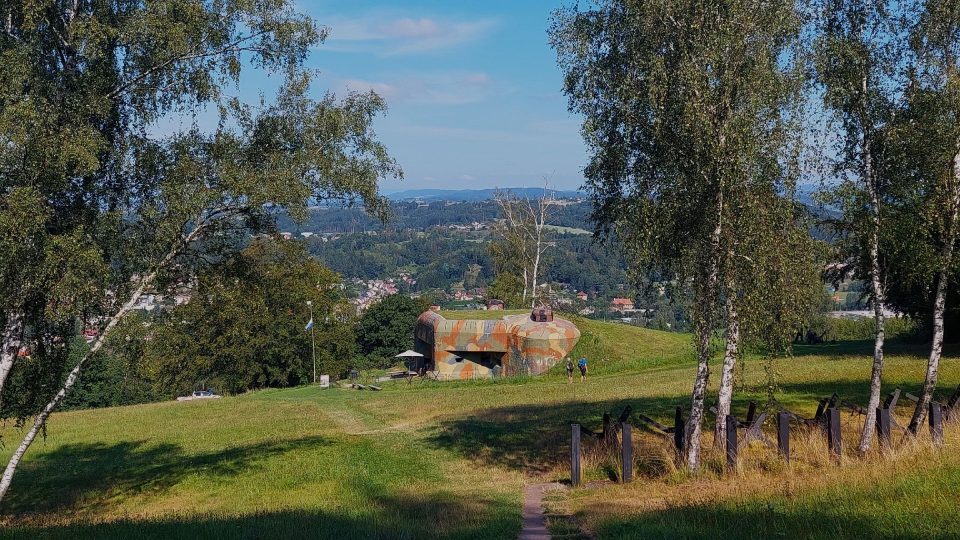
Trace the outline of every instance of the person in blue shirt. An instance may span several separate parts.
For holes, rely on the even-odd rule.
[[[584,382],[586,378],[588,369],[588,363],[586,357],[581,357],[578,362],[578,366],[581,376],[581,381]]]

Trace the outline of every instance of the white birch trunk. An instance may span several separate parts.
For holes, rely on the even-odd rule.
[[[78,378],[85,363],[102,348],[108,336],[125,314],[129,312],[142,296],[144,291],[155,279],[160,269],[165,268],[184,249],[208,226],[214,217],[224,218],[230,215],[222,209],[217,209],[208,213],[206,218],[199,219],[193,229],[178,242],[159,262],[153,272],[142,278],[126,302],[109,320],[87,353],[82,356],[70,373],[59,391],[37,416],[32,426],[8,462],[0,481],[0,503],[9,488],[17,468],[23,456],[43,427],[49,416],[63,400]]]
[[[539,269],[540,256],[539,247],[539,241],[538,239],[537,252],[533,261],[532,272],[532,301],[531,308],[537,308],[536,304],[539,297],[537,288],[538,282],[537,276]]]
[[[520,199],[509,193],[498,193],[495,199],[503,215],[506,224],[503,235],[509,246],[516,250],[521,261],[524,281],[522,299],[525,305],[527,299],[531,298],[531,307],[536,307],[538,296],[539,273],[543,254],[547,251],[544,242],[544,233],[549,207],[552,203],[547,198],[547,191],[545,187],[543,198],[538,199],[536,209],[529,198]]]
[[[523,273],[523,294],[522,298],[525,304],[528,294],[528,287],[529,281],[528,272],[526,268],[524,268]]]
[[[13,311],[8,314],[8,319],[3,331],[2,341],[2,351],[0,351],[0,395],[1,397],[5,382],[17,359],[17,356],[21,347],[24,328],[23,321],[23,314],[17,311]]]
[[[871,280],[875,325],[875,339],[873,361],[871,373],[870,392],[864,423],[858,450],[862,453],[870,450],[876,422],[876,410],[879,405],[881,392],[885,330],[884,312],[885,308],[885,298],[880,274],[879,251],[880,216],[880,199],[878,186],[875,180],[872,165],[871,148],[867,133],[863,135],[864,178],[866,182],[871,200],[872,228],[869,241],[869,250],[871,269]]]
[[[686,427],[685,445],[687,466],[691,471],[699,470],[702,441],[702,423],[704,412],[704,399],[709,377],[710,344],[713,322],[713,299],[718,281],[720,256],[719,250],[722,227],[723,192],[718,195],[717,208],[717,224],[711,234],[711,259],[704,287],[704,296],[700,300],[704,313],[699,317],[697,343],[698,366],[692,393],[690,417]]]
[[[933,314],[933,334],[927,369],[921,394],[907,430],[912,434],[916,435],[925,418],[936,387],[944,338],[944,316],[946,305],[946,297],[955,242],[957,221],[960,208],[960,154],[956,154],[953,160],[953,175],[951,201],[952,206],[948,220],[945,242],[942,251]]]
[[[89,350],[77,363],[68,376],[60,390],[35,419],[33,425],[10,459],[0,480],[0,502],[3,499],[10,486],[16,469],[25,453],[39,433],[51,413],[60,404],[77,380],[86,361],[100,350],[109,334],[123,317],[139,300],[148,284],[153,281],[156,273],[152,273],[141,281],[128,300],[111,318]]]
[[[734,371],[739,349],[740,332],[738,315],[733,299],[733,292],[732,288],[728,292],[725,308],[727,321],[726,344],[718,397],[714,444],[715,447],[720,447],[726,439],[726,427],[725,418],[730,413],[733,390]]]

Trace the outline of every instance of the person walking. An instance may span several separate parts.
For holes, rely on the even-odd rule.
[[[568,380],[568,384],[572,384],[573,380],[574,366],[572,359],[568,356],[566,359],[566,372]]]
[[[587,374],[588,368],[588,363],[586,357],[581,357],[578,362],[578,365],[581,376],[581,382],[585,382]]]

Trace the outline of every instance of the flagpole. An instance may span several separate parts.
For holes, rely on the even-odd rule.
[[[312,352],[313,372],[313,383],[316,384],[316,366],[315,345],[314,324],[312,305],[312,301],[307,300],[307,304],[310,310],[310,315],[311,347]]]

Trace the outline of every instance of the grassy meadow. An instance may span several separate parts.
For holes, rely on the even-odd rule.
[[[689,336],[579,319],[583,338],[574,354],[591,358],[589,381],[568,385],[560,367],[544,377],[488,381],[384,383],[382,392],[307,387],[263,391],[214,401],[154,404],[56,414],[46,434],[29,452],[0,511],[0,537],[249,538],[515,538],[520,528],[522,487],[527,483],[568,479],[568,422],[576,420],[596,430],[605,410],[617,415],[624,406],[670,424],[675,405],[688,405],[694,367]],[[551,529],[558,538],[650,538],[729,537],[798,538],[960,537],[960,516],[954,511],[960,496],[960,425],[947,425],[945,448],[933,450],[925,435],[885,456],[855,457],[853,450],[861,419],[845,410],[843,467],[830,463],[820,433],[796,433],[793,464],[786,466],[759,442],[744,450],[739,474],[723,474],[721,451],[707,451],[704,471],[695,478],[677,468],[665,438],[641,429],[635,417],[636,481],[623,486],[610,481],[617,464],[603,450],[585,444],[585,474],[592,486],[552,494],[547,500]],[[850,403],[865,404],[870,363],[868,342],[799,347],[791,358],[747,358],[739,376],[734,412],[743,415],[751,398],[765,403],[769,389],[780,403],[801,414],[812,416],[817,398],[837,392]],[[899,386],[916,394],[926,362],[923,346],[892,345],[885,374],[885,392]],[[951,349],[941,368],[942,394],[960,383],[960,354]],[[21,433],[10,425],[2,428],[2,458],[9,457]],[[909,402],[902,398],[896,417],[904,424],[909,418]]]

